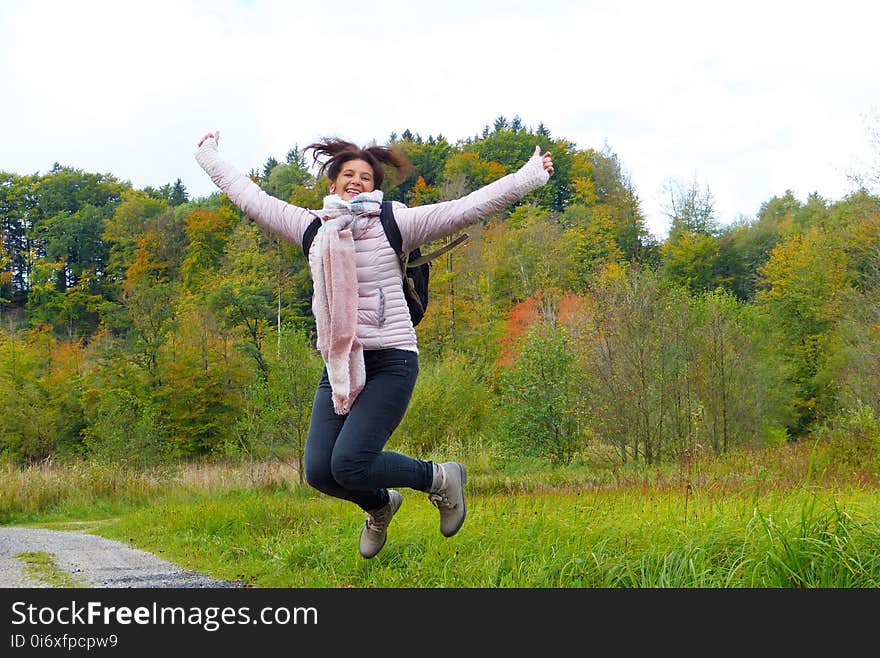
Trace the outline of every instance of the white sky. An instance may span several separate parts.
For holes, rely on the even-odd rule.
[[[192,157],[198,139],[208,130],[221,130],[221,153],[243,171],[261,167],[270,155],[282,161],[288,149],[332,134],[364,144],[407,129],[425,136],[442,134],[452,141],[476,135],[499,115],[520,117],[529,128],[543,122],[554,137],[569,139],[580,149],[610,147],[631,178],[653,234],[666,234],[664,184],[671,179],[710,188],[720,222],[755,216],[762,203],[790,188],[802,202],[813,191],[834,202],[853,190],[846,174],[863,167],[874,156],[867,133],[868,118],[880,105],[880,49],[877,45],[880,3],[856,0],[696,2],[674,0],[624,2],[559,0],[422,2],[418,0],[330,1],[38,1],[0,0],[0,171],[44,174],[55,162],[97,173],[110,173],[140,188],[182,180],[193,198],[216,191]]]

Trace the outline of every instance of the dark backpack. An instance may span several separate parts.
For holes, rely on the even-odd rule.
[[[403,279],[403,291],[414,327],[423,319],[429,301],[428,288],[429,290],[430,261],[467,240],[468,234],[464,233],[450,243],[423,257],[419,247],[405,254],[402,248],[402,237],[394,216],[391,201],[384,200],[381,205],[380,220],[390,244],[397,255],[405,275]],[[303,253],[307,257],[314,238],[322,222],[317,216],[308,226],[304,232],[302,245]]]

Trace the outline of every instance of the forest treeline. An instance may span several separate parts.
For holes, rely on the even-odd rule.
[[[710,194],[695,183],[669,188],[670,231],[662,241],[650,234],[632,183],[611,149],[579,148],[569,141],[501,117],[474,137],[451,144],[445,137],[392,133],[389,142],[407,154],[413,169],[401,180],[385,178],[385,195],[413,206],[457,198],[521,166],[537,145],[552,152],[556,171],[547,185],[470,230],[471,240],[433,263],[429,312],[418,328],[422,371],[409,412],[395,438],[428,454],[448,441],[492,442],[516,454],[531,454],[567,463],[590,452],[618,461],[650,464],[703,450],[720,453],[739,445],[783,442],[821,431],[851,451],[880,446],[880,198],[862,189],[832,203],[815,194],[800,202],[791,192],[767,200],[755,215],[724,226],[716,218]],[[182,182],[139,190],[109,174],[95,174],[56,164],[47,174],[0,173],[0,456],[18,464],[86,457],[135,466],[212,455],[260,459],[272,455],[299,462],[321,361],[314,345],[310,279],[300,250],[259,228],[220,193],[192,200]],[[296,145],[281,162],[272,157],[249,174],[266,192],[302,207],[319,208],[328,187]]]

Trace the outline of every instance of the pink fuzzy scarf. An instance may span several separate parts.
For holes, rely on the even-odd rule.
[[[353,403],[365,384],[365,370],[362,346],[356,335],[358,292],[355,248],[353,232],[357,217],[378,213],[378,204],[369,199],[369,208],[347,204],[334,195],[325,200],[325,214],[333,218],[326,220],[316,235],[312,250],[314,257],[310,262],[314,288],[312,305],[317,327],[317,346],[327,367],[328,378],[332,388],[332,398],[335,412],[341,416],[350,412]],[[357,216],[346,212],[354,210]],[[381,203],[381,192],[377,192],[378,197]]]

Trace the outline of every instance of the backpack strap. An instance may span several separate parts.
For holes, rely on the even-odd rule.
[[[321,221],[320,217],[316,216],[304,231],[302,242],[302,250],[306,258],[308,258],[309,251],[317,232],[321,225]]]
[[[403,253],[402,242],[402,237],[393,212],[392,202],[388,200],[383,200],[381,204],[380,220],[386,235],[392,248],[398,256],[399,259],[404,266],[407,264],[407,256]]]
[[[432,252],[429,254],[421,256],[408,262],[408,267],[417,267],[434,259],[460,245],[469,239],[469,233],[463,233],[456,238],[456,239]]]

